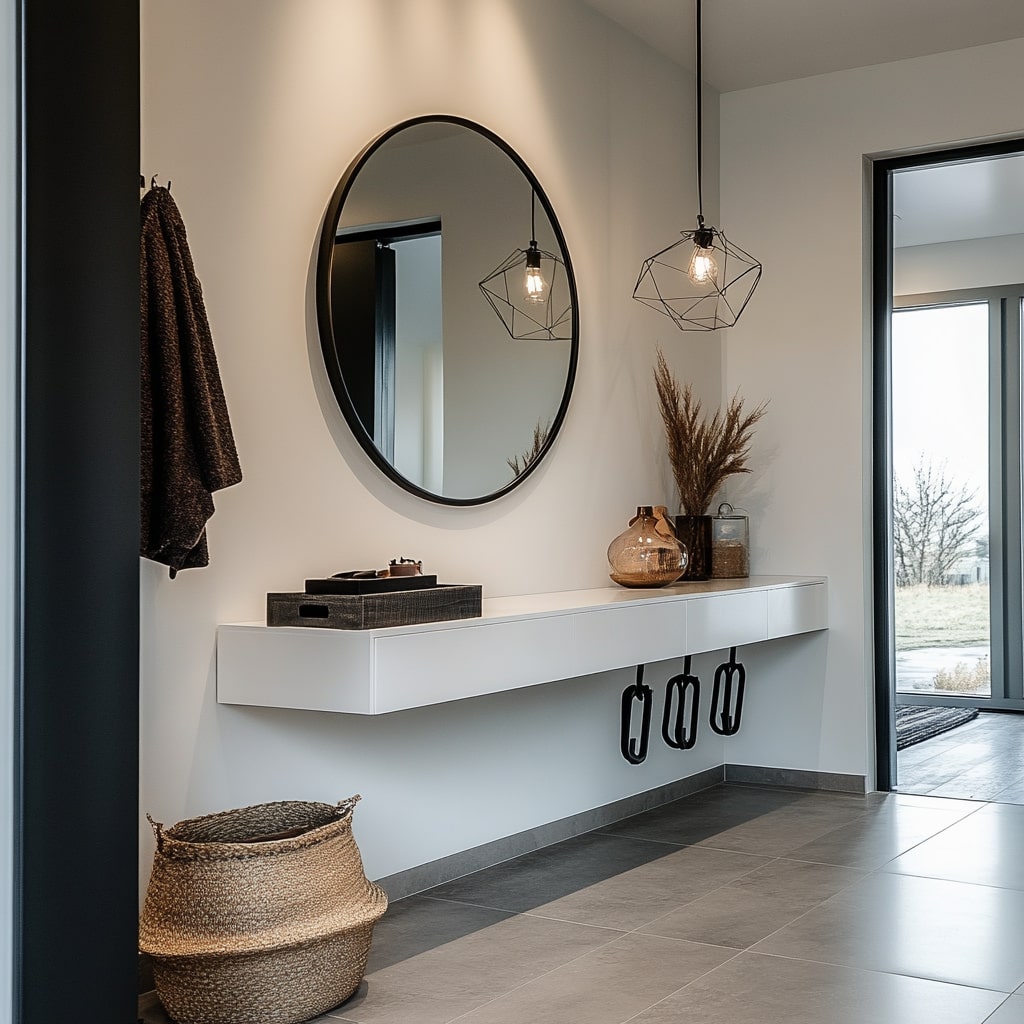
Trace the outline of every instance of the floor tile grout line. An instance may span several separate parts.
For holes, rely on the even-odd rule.
[[[620,1024],[628,1024],[660,1004],[684,991],[697,982],[737,959],[747,950],[735,950],[733,956],[689,981],[684,985],[643,1008],[636,1013],[623,1020]],[[727,949],[732,947],[718,947]]]
[[[736,952],[753,951],[753,947],[799,921],[873,875],[887,875],[897,877],[919,877],[935,881],[945,881],[962,885],[999,889],[1007,891],[1022,891],[1009,886],[992,886],[985,883],[974,883],[961,880],[904,872],[887,871],[886,867],[910,850],[904,851],[873,869],[858,868],[848,865],[803,860],[784,856],[778,856],[726,882],[691,900],[670,909],[650,921],[629,930],[628,934],[659,934],[644,931],[661,920],[692,904],[709,897],[722,890],[733,887],[736,882],[779,861],[786,861],[813,866],[831,867],[846,871],[856,871],[859,877],[852,878],[831,894],[798,914],[780,927]],[[964,821],[970,814],[948,826]],[[941,834],[942,829],[929,839]],[[683,941],[700,941],[685,938]],[[716,943],[700,943],[703,944],[720,945]],[[673,936],[660,936],[668,939]]]
[[[786,854],[762,854],[743,849],[713,845],[707,840],[688,844],[674,843],[669,840],[652,840],[650,842],[660,842],[666,845],[671,845],[682,849],[686,848],[724,853],[741,856],[758,856],[770,859],[781,858],[786,858]],[[845,824],[827,829],[820,834],[808,839],[807,843],[814,842],[822,838],[830,832],[853,823],[849,822]],[[739,826],[731,826],[727,831]],[[633,839],[642,837],[629,837]]]
[[[609,926],[576,921],[534,913],[538,908],[532,908],[526,911],[513,911],[505,908],[493,907],[487,904],[474,903],[445,897],[434,897],[424,896],[423,898],[432,900],[436,902],[489,910],[509,915],[506,920],[517,917],[527,917],[542,920],[548,920],[600,930],[616,932],[616,938],[629,933],[629,929],[622,929]],[[495,924],[504,922],[494,922]]]
[[[526,980],[489,1000],[448,1020],[444,1024],[451,1024],[496,1002],[527,986],[535,983],[569,966],[603,948],[623,938],[629,932],[620,932],[614,937],[567,961]],[[517,914],[514,916],[530,916],[526,914]],[[601,927],[599,926],[586,926],[590,927]],[[566,922],[575,924],[577,922]]]
[[[999,797],[1004,793],[1011,789],[1024,791],[1024,771],[1022,771],[1017,780],[1000,790],[990,798],[988,802],[993,803],[1002,803],[1005,805],[1019,805],[1021,800],[1000,801]]]
[[[623,1021],[622,1024],[628,1024],[655,1007],[684,991],[698,981],[731,963],[744,954],[749,954],[753,955],[786,960],[799,963],[808,963],[828,967],[868,974],[886,975],[910,978],[916,980],[923,980],[945,985],[951,985],[955,987],[988,992],[1004,995],[1004,999],[998,1006],[1002,1006],[1013,993],[1004,993],[1003,990],[982,988],[941,979],[923,978],[917,975],[906,974],[902,972],[884,971],[828,961],[818,961],[800,957],[788,956],[784,954],[756,950],[752,947],[758,943],[742,949],[737,949],[732,957],[696,978],[692,979],[688,983]],[[790,924],[816,909],[839,894],[842,890],[822,901],[789,923]],[[781,928],[758,940],[759,943],[777,933]],[[788,924],[781,927],[789,927]]]
[[[626,833],[619,833],[599,832],[598,834],[611,838],[639,840],[665,846],[684,847],[694,845],[690,844],[677,843],[670,840],[665,840],[643,836],[639,836]]]
[[[874,868],[861,870],[877,871],[882,869],[884,865],[904,855],[923,843],[932,839],[977,813],[983,805],[979,804],[978,807],[972,809],[960,817],[944,826],[934,833],[922,839]],[[807,845],[825,839],[831,834],[860,823],[869,816],[870,812],[866,812],[865,814],[852,821],[834,828],[808,841]],[[838,867],[858,868],[856,865],[846,864],[837,864],[825,861],[803,861],[808,863],[831,864]],[[803,860],[803,859],[782,854],[783,859]],[[802,846],[791,852],[795,853],[804,847]]]
[[[615,941],[619,941],[626,934],[635,934],[630,932],[619,936],[615,939],[594,948],[558,966],[516,986],[504,993],[444,1023],[453,1024],[457,1021],[524,988],[567,967]],[[664,997],[665,998],[685,988],[701,977],[705,976],[724,964],[729,962],[744,951],[709,943],[695,943],[693,944],[721,949],[733,953],[723,963],[706,971],[683,986]],[[656,940],[673,941],[690,941],[688,940],[675,940],[670,937],[650,935],[644,937]],[[656,1003],[652,1003],[642,1008],[626,1020],[631,1020],[640,1013],[644,1012],[652,1007]],[[626,1024],[625,1020],[620,1024]]]
[[[615,935],[607,941],[599,944],[573,958],[562,963],[520,983],[492,998],[487,999],[475,1006],[446,1020],[443,1024],[451,1024],[494,1003],[516,991],[545,977],[569,965],[622,938],[627,932],[617,931]],[[510,918],[531,916],[520,912],[510,912]],[[601,926],[581,925],[587,927],[605,931],[615,931]],[[449,900],[438,899],[437,902],[458,902]],[[579,922],[565,922],[564,923],[576,924]]]
[[[912,872],[890,871],[883,867],[875,870],[872,874],[885,874],[892,877],[903,878],[917,878],[932,881],[938,881],[950,884],[966,886],[977,889],[990,889],[1002,892],[1013,892],[1024,893],[1024,883],[1020,888],[1007,885],[995,885],[984,882],[965,881],[964,879],[956,879],[943,876],[929,875]],[[892,860],[886,863],[891,864]]]
[[[886,861],[885,864],[889,864],[920,846],[924,843],[936,838],[940,835],[952,828],[962,823],[979,812],[988,802],[978,802],[977,806],[963,816],[943,827],[933,834],[915,843],[895,856]],[[884,865],[880,865],[879,867],[873,870],[879,871],[884,870]]]
[[[986,1024],[994,1018],[995,1014],[999,1012],[1006,1004],[1013,995],[1015,993],[1009,993],[1006,997],[984,1020],[981,1024]]]
[[[775,857],[691,899],[675,905],[650,920],[629,929],[616,929],[608,925],[591,924],[549,914],[536,913],[541,908],[534,908],[530,911],[512,912],[513,916],[531,917],[537,919],[619,932],[619,938],[629,935],[641,935],[673,941],[694,942],[701,945],[717,946],[724,949],[735,949],[738,954],[751,946],[739,948],[715,943],[664,935],[654,932],[645,931],[657,922],[721,891],[733,887],[735,883],[777,862],[791,860],[784,857]],[[871,872],[842,865],[823,864],[805,861],[790,861],[794,863],[834,868],[844,871],[856,871],[859,877],[851,879],[834,892],[800,913],[778,929],[755,941],[760,942],[819,907],[852,886],[864,880]],[[439,902],[448,902],[479,906],[475,904],[464,904],[459,901],[434,898]],[[500,909],[483,906],[483,909]]]
[[[540,920],[547,920],[609,932],[615,932],[614,936],[571,959],[564,962],[516,985],[504,992],[448,1020],[444,1024],[451,1024],[496,1002],[523,988],[559,971],[605,947],[630,935],[639,935],[654,941],[678,942],[722,949],[733,954],[722,963],[727,963],[745,950],[714,943],[701,942],[641,932],[643,925],[627,930],[614,929],[607,926],[595,925],[553,917],[547,917],[530,912],[509,912],[511,917],[530,917]],[[424,897],[434,899],[438,902],[459,903],[459,901],[433,897]],[[673,912],[689,904],[685,903],[673,908]],[[638,1012],[648,1009],[655,1004],[651,1004]],[[347,1019],[343,1018],[344,1024],[348,1024]],[[483,909],[497,909],[484,906]],[[701,977],[711,971],[706,971]],[[461,904],[478,906],[474,904]]]
[[[773,957],[795,962],[808,963],[854,971],[874,974],[908,978],[967,989],[1004,995],[1012,994],[1002,989],[990,988],[983,986],[966,984],[962,982],[910,973],[906,971],[888,970],[881,970],[828,960],[818,960],[807,957],[800,957],[774,952],[756,950],[752,948],[744,951],[753,955]]]
[[[645,932],[641,930],[648,928],[656,922],[717,893],[724,889],[728,888],[736,882],[783,859],[779,857],[775,857],[760,865],[691,899],[670,909],[647,922],[629,930],[628,934],[636,934],[655,935],[662,938],[675,938],[671,936],[661,936],[656,933]],[[705,945],[714,945],[730,949],[736,947],[723,946],[719,943],[699,943]],[[698,941],[685,939],[681,941]]]
[[[801,913],[783,925],[752,943],[745,951],[755,952],[754,947],[796,923],[838,897],[852,887],[864,881],[871,874],[867,874],[859,879],[855,879],[832,894]]]

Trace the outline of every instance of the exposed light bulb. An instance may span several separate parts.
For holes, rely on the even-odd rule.
[[[534,240],[531,244],[526,254],[526,268],[524,280],[524,294],[527,301],[538,303],[545,301],[547,285],[541,273],[540,260],[540,253]]]
[[[691,282],[697,286],[713,285],[717,281],[718,273],[718,266],[712,254],[713,250],[696,245],[688,266],[687,274]]]

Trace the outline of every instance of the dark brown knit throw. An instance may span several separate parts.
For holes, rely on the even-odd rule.
[[[187,244],[185,228],[177,207],[166,187],[152,187],[141,201],[141,555],[169,566],[172,579],[179,569],[208,565],[206,523],[214,513],[213,492],[240,482],[241,474],[200,285]]]

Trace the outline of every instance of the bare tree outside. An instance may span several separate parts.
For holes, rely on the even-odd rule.
[[[956,564],[979,551],[979,544],[988,541],[976,536],[985,517],[977,505],[977,491],[951,477],[944,462],[937,464],[921,455],[914,464],[909,481],[894,480],[893,509],[895,575],[897,587],[917,585],[937,586],[946,583]]]

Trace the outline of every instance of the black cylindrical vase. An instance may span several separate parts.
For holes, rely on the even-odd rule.
[[[675,529],[678,540],[685,545],[688,555],[688,563],[681,580],[706,580],[710,578],[712,561],[712,517],[708,515],[676,515],[675,520]]]

